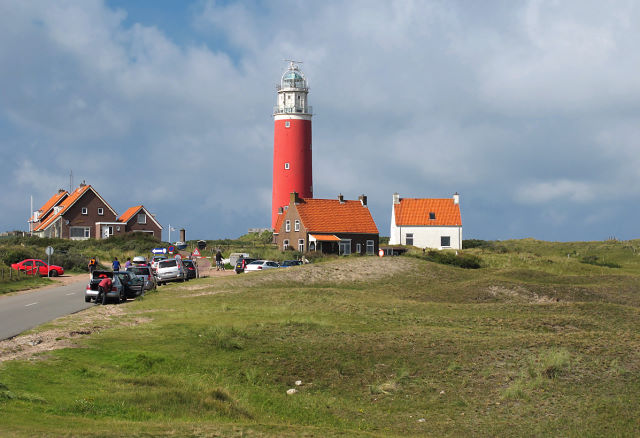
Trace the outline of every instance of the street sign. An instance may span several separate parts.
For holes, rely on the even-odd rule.
[[[173,253],[175,251],[175,247],[172,245],[168,247],[168,251],[169,253]]]
[[[47,246],[45,250],[46,255],[50,256],[51,255],[54,253],[54,248],[51,246]]]
[[[383,249],[379,249],[379,252],[378,253],[379,257],[384,257],[384,251]]]
[[[198,249],[197,248],[193,251],[192,255],[197,257],[201,257],[201,255]]]
[[[180,260],[182,257],[179,253],[175,255],[175,259],[176,259]]]
[[[165,254],[167,253],[167,249],[165,248],[155,248],[150,251],[154,254]]]

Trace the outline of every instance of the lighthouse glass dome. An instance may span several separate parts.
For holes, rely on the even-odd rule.
[[[299,71],[298,66],[293,65],[282,75],[281,86],[283,88],[306,88],[306,82],[303,74]]]

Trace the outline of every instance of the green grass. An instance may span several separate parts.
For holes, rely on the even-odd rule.
[[[12,292],[26,290],[52,283],[50,279],[37,276],[29,276],[10,268],[0,268],[0,295]]]
[[[640,262],[633,248],[638,242],[597,242],[562,244],[524,240],[495,243],[504,248],[476,248],[464,251],[478,256],[483,268],[470,270],[413,258],[349,258],[274,272],[197,280],[165,287],[123,307],[125,313],[104,324],[100,331],[78,340],[80,348],[58,350],[41,355],[41,360],[3,362],[0,366],[0,436],[303,436],[308,437],[483,436],[637,436],[640,419]],[[614,269],[580,262],[590,254],[622,266]],[[133,326],[127,323],[143,316],[152,320]],[[301,277],[316,268],[325,274],[317,277]],[[98,316],[103,309],[99,306],[89,310]],[[79,328],[68,321],[70,331]],[[299,391],[287,396],[290,387]]]

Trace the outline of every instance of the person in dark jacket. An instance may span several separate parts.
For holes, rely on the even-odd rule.
[[[112,268],[114,272],[120,270],[120,263],[117,258],[116,256],[112,264]]]
[[[222,255],[220,250],[218,250],[215,257],[216,261],[217,271],[218,271],[222,268],[224,271],[224,268],[222,264]]]

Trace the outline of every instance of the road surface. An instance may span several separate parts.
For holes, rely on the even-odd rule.
[[[93,305],[84,301],[84,291],[88,280],[88,276],[79,276],[76,280],[64,286],[50,287],[10,296],[0,296],[0,341],[17,335],[27,330],[62,316],[77,312]]]

